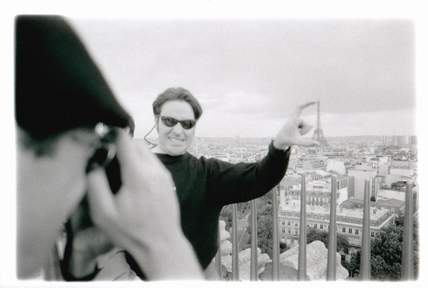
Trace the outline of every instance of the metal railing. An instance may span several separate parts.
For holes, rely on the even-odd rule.
[[[403,241],[401,263],[401,280],[407,280],[415,279],[413,249],[413,217],[414,213],[412,184],[410,182],[407,186],[405,202]],[[370,230],[370,180],[365,181],[361,249],[360,275],[359,280],[370,280],[371,270],[370,255],[371,257],[370,244],[371,239]],[[337,228],[337,217],[336,213],[337,193],[337,180],[335,176],[331,176],[330,215],[329,233],[328,236],[328,252],[326,280],[331,281],[336,280],[336,272]],[[306,180],[304,175],[301,175],[300,208],[300,220],[299,235],[298,266],[297,277],[298,281],[307,280],[306,265],[307,261],[306,250],[306,231],[307,227],[306,222]],[[279,248],[280,239],[279,235],[278,206],[278,195],[280,191],[279,185],[272,189],[273,220],[272,222],[273,226],[272,275],[272,280],[279,280],[279,269],[280,265],[279,260]],[[250,280],[254,281],[258,280],[257,271],[257,199],[251,201],[251,245]],[[232,213],[232,280],[239,280],[239,257],[237,223],[237,204],[233,204]],[[221,272],[221,254],[220,249],[216,257],[217,271]]]
[[[360,280],[370,280],[371,269],[370,260],[371,253],[370,248],[370,201],[370,183],[367,179],[365,182],[364,197],[363,223],[362,240],[361,251],[360,274]]]
[[[415,278],[414,267],[414,260],[413,253],[414,249],[413,244],[413,214],[414,216],[413,205],[414,201],[413,197],[412,188],[412,184],[408,182],[407,186],[407,190],[405,204],[404,227],[403,240],[402,259],[401,276],[402,280],[410,280]]]
[[[329,225],[328,248],[327,274],[327,280],[332,281],[336,280],[336,260],[337,238],[337,225]],[[336,204],[337,202],[336,197],[337,187],[336,182],[336,178],[333,176],[331,180],[331,186],[332,190],[330,202],[330,223],[336,223]]]

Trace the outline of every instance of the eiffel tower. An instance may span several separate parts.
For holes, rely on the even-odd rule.
[[[322,130],[320,122],[320,101],[317,101],[317,126],[315,130],[312,138],[320,143],[321,146],[328,146],[328,144],[324,136],[323,130]]]

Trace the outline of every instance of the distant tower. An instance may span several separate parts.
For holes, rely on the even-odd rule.
[[[313,139],[318,141],[322,146],[328,146],[328,144],[324,136],[324,134],[321,127],[320,120],[320,101],[317,101],[317,126],[315,130],[314,129]]]

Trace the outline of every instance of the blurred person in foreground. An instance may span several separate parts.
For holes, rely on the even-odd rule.
[[[183,235],[179,223],[179,210],[170,175],[148,149],[137,148],[128,134],[120,129],[131,126],[131,118],[117,101],[102,75],[75,33],[63,18],[56,16],[18,16],[16,20],[16,75],[16,106],[18,171],[17,208],[17,279],[37,278],[43,276],[42,268],[48,260],[50,251],[58,237],[63,224],[86,194],[91,220],[114,244],[127,250],[145,272],[148,279],[183,278],[201,278],[201,271],[191,246]],[[114,195],[104,168],[116,156],[120,167],[121,186]]]
[[[211,263],[218,249],[218,227],[219,215],[223,206],[234,203],[249,201],[265,194],[278,184],[285,175],[289,160],[291,147],[295,145],[308,146],[319,145],[317,141],[302,137],[311,130],[312,126],[305,122],[300,117],[304,109],[316,103],[309,102],[295,108],[284,125],[270,143],[267,155],[258,162],[233,164],[213,158],[208,159],[204,157],[197,158],[187,152],[194,138],[197,122],[202,114],[202,108],[197,99],[186,89],[178,87],[167,89],[157,97],[153,103],[153,110],[158,138],[158,144],[152,150],[171,173],[173,178],[180,206],[182,230],[196,252],[198,259],[208,278],[213,274],[214,269]]]

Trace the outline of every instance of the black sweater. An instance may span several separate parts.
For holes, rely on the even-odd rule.
[[[157,154],[158,157],[171,173],[176,187],[181,213],[181,223],[184,234],[192,245],[204,270],[216,254],[218,247],[217,243],[219,214],[223,206],[228,204],[248,201],[261,196],[270,191],[284,177],[287,167],[290,154],[289,150],[283,151],[275,148],[271,142],[268,153],[261,161],[254,163],[243,163],[233,164],[213,158],[209,159],[202,157],[198,159],[188,153],[178,156],[172,156],[164,154]]]

